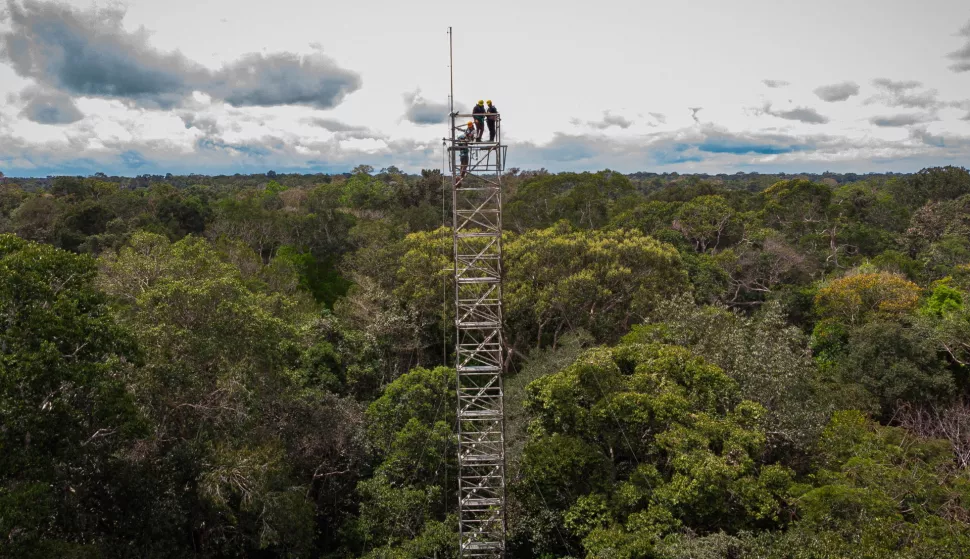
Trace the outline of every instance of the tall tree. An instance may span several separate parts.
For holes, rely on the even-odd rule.
[[[601,231],[575,230],[565,223],[510,238],[505,247],[506,268],[505,299],[508,320],[512,328],[512,342],[521,352],[531,344],[555,343],[560,334],[583,327],[601,341],[613,340],[627,330],[630,324],[644,317],[652,304],[663,297],[675,294],[687,288],[686,276],[675,248],[636,232],[625,230]]]
[[[0,557],[80,557],[109,555],[113,546],[127,546],[124,536],[131,536],[129,518],[138,503],[127,502],[123,480],[126,476],[125,450],[145,427],[125,389],[124,379],[134,372],[138,356],[133,340],[113,319],[103,297],[92,286],[97,267],[92,259],[6,235],[0,237],[0,458]]]
[[[305,320],[295,298],[271,292],[263,281],[245,281],[240,269],[202,239],[189,237],[173,244],[160,235],[139,233],[117,254],[103,255],[99,283],[118,302],[120,314],[136,335],[145,353],[146,363],[130,380],[130,389],[152,421],[153,432],[144,457],[152,470],[187,489],[172,496],[171,508],[181,509],[189,526],[192,545],[213,553],[235,554],[250,548],[274,547],[297,553],[306,553],[314,538],[314,506],[305,499],[313,480],[295,473],[287,441],[300,440],[286,436],[282,425],[294,425],[290,415],[307,406],[290,400],[294,387],[286,369],[297,364],[297,329]]]

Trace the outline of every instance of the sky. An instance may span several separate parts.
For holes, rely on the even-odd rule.
[[[501,113],[508,166],[557,172],[609,169],[624,172],[912,172],[931,165],[970,166],[970,4],[963,0],[815,0],[694,0],[687,2],[496,0],[480,3],[299,0],[131,0],[123,2],[0,0],[0,171],[8,176],[172,174],[224,174],[266,172],[345,172],[360,164],[414,171],[442,166],[442,137],[448,134],[449,57],[447,28],[453,26],[455,103],[465,111],[479,99],[491,99]]]

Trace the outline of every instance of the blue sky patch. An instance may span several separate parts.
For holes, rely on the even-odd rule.
[[[739,155],[752,154],[771,155],[789,153],[808,150],[808,146],[797,144],[772,144],[738,138],[710,138],[696,145],[700,151],[712,153],[722,153]]]
[[[140,152],[133,150],[128,150],[120,154],[119,157],[124,165],[129,169],[137,169],[147,164],[148,162]]]

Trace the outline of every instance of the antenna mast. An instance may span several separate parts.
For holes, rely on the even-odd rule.
[[[448,30],[449,40],[449,59],[450,81],[450,91],[449,95],[450,109],[449,114],[454,114],[454,82],[453,59],[453,38],[452,27],[449,26]]]
[[[497,113],[488,113],[496,133],[485,142],[468,136],[465,121],[480,117],[483,128],[486,115],[458,114],[454,108],[453,34],[449,26],[449,48],[451,79],[449,144],[452,195],[455,303],[459,488],[459,507],[460,557],[504,558],[505,554],[506,508],[504,414],[502,378],[504,363],[502,327],[502,179],[506,147],[501,141],[501,116]]]

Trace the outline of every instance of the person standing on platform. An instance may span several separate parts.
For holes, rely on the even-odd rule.
[[[488,107],[486,111],[488,115],[486,120],[489,132],[489,142],[494,142],[496,134],[496,124],[498,111],[496,107],[493,105],[491,100],[487,100]]]
[[[473,122],[469,121],[465,132],[458,139],[457,143],[459,147],[460,169],[460,176],[462,179],[466,176],[469,162],[469,152],[468,143],[476,138],[476,130]]]
[[[476,141],[481,142],[484,133],[485,117],[486,111],[483,100],[480,99],[472,111],[477,131],[477,136]]]

